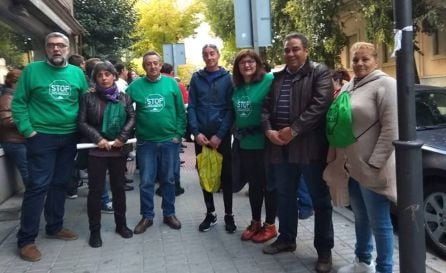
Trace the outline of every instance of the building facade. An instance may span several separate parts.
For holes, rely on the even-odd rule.
[[[0,0],[0,23],[16,33],[23,35],[31,44],[31,57],[27,61],[41,60],[45,58],[44,39],[48,33],[56,31],[66,34],[69,38],[72,52],[77,52],[80,44],[82,35],[85,31],[81,25],[77,22],[73,16],[73,0]],[[23,189],[20,177],[16,169],[6,157],[0,146],[0,205],[10,197]],[[0,60],[0,79],[6,74],[8,64],[4,63],[4,60]]]
[[[446,28],[438,31],[432,35],[428,35],[420,32],[416,33],[417,46],[420,50],[414,53],[416,67],[421,83],[426,84],[440,86],[446,86]],[[348,44],[341,54],[341,61],[343,66],[351,71],[350,64],[350,56],[349,49],[352,44],[358,41],[367,41],[365,29],[365,23],[358,6],[355,1],[345,1],[343,11],[340,16],[343,31],[347,36],[348,40]],[[396,77],[396,63],[395,58],[391,57],[393,48],[382,44],[378,45],[380,68],[387,73]],[[442,17],[446,19],[446,10]]]

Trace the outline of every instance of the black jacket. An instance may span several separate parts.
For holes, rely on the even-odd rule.
[[[96,144],[103,138],[105,138],[100,132],[102,126],[103,114],[107,101],[96,92],[90,92],[83,95],[80,105],[78,119],[78,125],[81,132],[86,137],[92,142]],[[119,96],[120,103],[124,105],[127,116],[126,121],[117,138],[124,143],[131,137],[132,137],[135,125],[135,112],[130,97],[124,93],[120,93]],[[108,139],[111,141],[114,139]]]
[[[306,63],[294,76],[292,83],[292,90],[290,94],[290,119],[291,123],[290,127],[299,134],[288,144],[284,147],[270,143],[267,147],[267,155],[271,162],[279,162],[283,160],[285,155],[288,162],[293,163],[325,163],[328,149],[328,143],[325,133],[325,128],[326,124],[325,119],[326,113],[332,101],[333,95],[333,85],[330,73],[326,66],[307,59]],[[266,97],[262,111],[262,126],[265,131],[272,129],[276,130],[276,110],[282,84],[287,72],[285,68],[278,72],[274,73],[274,79],[272,83],[270,91]]]

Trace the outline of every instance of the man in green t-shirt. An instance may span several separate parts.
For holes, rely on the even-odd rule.
[[[173,229],[181,229],[181,224],[175,214],[175,182],[174,175],[179,149],[180,141],[185,131],[186,117],[182,95],[176,80],[160,73],[162,65],[161,58],[157,52],[150,51],[143,55],[143,67],[146,72],[146,77],[142,77],[133,81],[126,90],[136,105],[136,119],[137,157],[140,174],[140,197],[142,218],[134,230],[134,234],[140,234],[153,224],[154,212],[154,183],[158,176],[162,195],[163,222]]]
[[[19,252],[21,258],[28,261],[37,261],[41,259],[41,254],[34,241],[38,235],[40,218],[43,210],[45,216],[47,237],[64,240],[77,240],[77,234],[63,227],[64,208],[66,192],[66,188],[71,176],[78,138],[77,129],[77,119],[80,96],[89,89],[84,74],[80,68],[66,63],[69,51],[69,38],[63,34],[56,31],[47,35],[45,42],[45,47],[47,60],[34,62],[25,68],[19,79],[12,105],[13,118],[17,125],[19,132],[27,138],[27,154],[29,178],[25,186],[25,191],[22,206],[20,228],[17,235]]]

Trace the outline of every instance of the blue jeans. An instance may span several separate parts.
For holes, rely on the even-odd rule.
[[[300,177],[300,182],[298,188],[298,209],[302,212],[310,212],[314,209],[313,208],[311,197],[307,186],[305,180],[303,176]]]
[[[384,196],[361,186],[358,182],[350,177],[349,186],[350,203],[355,216],[355,225],[356,239],[355,254],[361,262],[370,264],[372,257],[373,246],[372,239],[372,233],[374,235],[377,250],[376,267],[376,272],[387,273],[391,273],[393,269],[393,227],[390,216],[390,210],[391,202]]]
[[[332,209],[331,200],[328,188],[325,182],[322,178],[322,173],[326,164],[298,164],[283,162],[285,163],[271,164],[273,178],[276,184],[277,190],[278,207],[279,229],[280,234],[277,240],[287,242],[295,242],[297,235],[298,217],[297,212],[297,190],[301,175],[303,175],[308,187],[313,204],[315,215],[314,232],[315,236],[314,241],[314,245],[319,255],[325,255],[330,253],[334,245],[334,237],[332,217]]]
[[[63,225],[64,209],[67,183],[69,183],[74,165],[74,159],[76,152],[76,144],[78,140],[78,134],[66,134],[60,135],[39,133],[26,141],[27,152],[29,179],[26,185],[22,205],[20,228],[17,235],[18,241],[18,246],[21,247],[34,242],[39,230],[40,217],[43,209],[46,222],[46,234],[54,234],[61,230]]]
[[[179,151],[176,157],[175,168],[174,172],[174,176],[176,187],[180,187],[180,166],[181,161]]]
[[[153,199],[154,195],[154,185],[158,176],[162,195],[162,202],[163,216],[166,217],[175,215],[175,182],[174,175],[179,149],[179,143],[175,143],[171,141],[161,142],[139,141],[137,143],[138,162],[140,173],[140,212],[143,218],[154,219],[154,203]]]
[[[28,180],[28,167],[26,155],[26,144],[22,143],[8,143],[2,142],[1,145],[6,155],[11,159],[18,169],[21,175],[23,183],[26,185],[26,184]]]
[[[107,205],[110,201],[111,203],[111,199],[110,199],[108,191],[109,189],[108,185],[107,180],[105,180],[104,185],[104,186],[101,196],[101,204],[103,205]]]

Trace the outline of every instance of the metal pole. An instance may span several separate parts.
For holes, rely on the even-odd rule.
[[[412,0],[394,0],[394,10],[395,26],[396,30],[402,30],[401,49],[396,52],[397,85],[398,97],[398,110],[399,140],[394,142],[396,155],[398,207],[399,247],[400,272],[425,273],[425,265],[426,255],[423,213],[423,189],[422,176],[421,147],[423,143],[416,139],[415,102],[413,87],[414,83],[413,33],[411,29],[413,24],[412,15]]]
[[[258,31],[257,20],[257,15],[256,0],[250,0],[251,18],[251,27],[252,31],[253,47],[254,51],[258,54],[260,54],[259,45]]]

